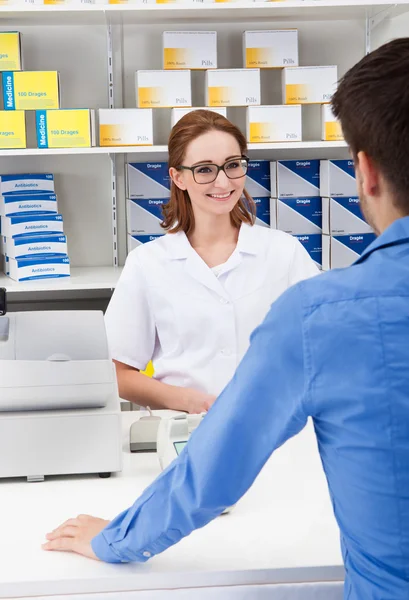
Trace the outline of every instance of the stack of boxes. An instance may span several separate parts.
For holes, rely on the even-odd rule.
[[[18,175],[0,175],[0,251],[5,274],[17,281],[67,277],[70,275],[70,262],[67,253],[67,241],[63,231],[63,217],[58,212],[57,198],[54,186],[54,178],[52,174],[20,174]]]
[[[321,188],[323,219],[323,270],[348,267],[359,257],[369,244],[374,241],[375,236],[370,226],[366,223],[361,211],[358,197],[355,177],[354,164],[352,160],[322,160],[321,165]]]

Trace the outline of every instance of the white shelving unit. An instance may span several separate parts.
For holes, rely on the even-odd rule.
[[[369,50],[394,37],[407,34],[409,21],[409,0],[382,1],[378,0],[284,0],[273,2],[249,2],[161,4],[34,6],[0,6],[0,31],[17,30],[22,32],[25,70],[60,70],[62,107],[77,108],[135,107],[134,73],[138,69],[162,69],[161,34],[166,29],[212,29],[218,32],[219,68],[242,68],[241,34],[244,29],[298,28],[300,39],[300,65],[338,64],[340,77]],[[53,172],[56,178],[56,188],[68,238],[72,269],[70,281],[58,280],[18,283],[0,275],[0,286],[6,287],[12,300],[13,294],[26,294],[27,299],[57,292],[105,290],[108,296],[115,286],[126,256],[125,197],[124,165],[127,161],[166,160],[167,150],[166,142],[170,127],[170,110],[157,108],[154,112],[155,145],[151,147],[103,148],[44,150],[34,148],[0,151],[0,172]],[[303,107],[304,142],[289,144],[249,144],[249,153],[251,158],[340,158],[349,156],[346,144],[314,141],[320,138],[319,107]],[[262,74],[262,104],[281,103],[280,73],[265,70]],[[204,106],[204,75],[192,72],[193,105]],[[228,109],[228,117],[244,128],[244,109]]]

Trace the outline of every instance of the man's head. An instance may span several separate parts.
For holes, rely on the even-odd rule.
[[[332,104],[335,115],[340,120],[346,140],[354,157],[358,189],[363,212],[368,222],[378,234],[383,232],[392,222],[401,217],[409,215],[409,38],[401,38],[388,43],[366,56],[345,74],[332,100]]]

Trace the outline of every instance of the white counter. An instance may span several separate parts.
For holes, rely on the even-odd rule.
[[[124,427],[124,471],[108,479],[91,476],[53,477],[41,483],[28,483],[24,480],[0,480],[0,598],[47,598],[79,600],[161,600],[166,597],[173,600],[223,598],[246,600],[263,599],[341,600],[343,573],[338,530],[334,519],[312,427],[308,427],[274,454],[250,490],[240,501],[231,513],[219,518],[145,564],[113,565],[97,562],[72,554],[43,551],[40,547],[46,533],[68,518],[83,512],[109,519],[130,505],[159,472],[159,464],[155,453],[129,454],[129,424],[138,417],[136,412],[123,413]]]

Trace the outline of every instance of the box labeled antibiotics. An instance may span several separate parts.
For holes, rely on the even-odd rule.
[[[366,249],[376,238],[375,234],[371,233],[364,233],[360,234],[340,235],[335,236],[322,235],[323,261],[323,270],[348,267],[353,264]]]
[[[343,141],[344,138],[340,122],[336,118],[333,113],[332,108],[330,104],[323,104],[321,108],[322,134],[322,141]]]
[[[253,160],[248,162],[248,168],[245,189],[253,198],[259,198],[264,197],[269,198],[271,195],[271,185],[270,162],[267,160]]]
[[[173,108],[171,112],[171,126],[173,127],[182,117],[191,112],[198,110],[208,110],[219,114],[227,118],[227,109],[223,107],[192,107],[190,108]]]
[[[67,239],[65,235],[58,234],[42,235],[29,234],[24,236],[13,238],[2,237],[0,253],[6,255],[10,258],[24,258],[41,254],[66,255],[68,251],[67,248]]]
[[[153,145],[153,120],[152,109],[99,109],[99,146],[148,146]]]
[[[127,247],[128,253],[135,249],[137,247],[144,244],[154,240],[164,235],[164,231],[162,234],[137,235],[128,234]]]
[[[63,234],[63,218],[61,214],[37,213],[29,213],[25,214],[6,217],[1,217],[1,235],[7,237],[12,238],[24,235],[44,233],[49,234],[54,233]]]
[[[136,90],[137,106],[140,108],[158,108],[175,107],[179,106],[188,107],[192,106],[191,95],[191,75],[189,70],[153,70],[149,71],[145,70],[136,71]]]
[[[299,62],[298,57],[298,31],[295,29],[286,29],[282,30],[245,31],[243,34],[243,52],[244,66],[247,68],[282,68],[288,66],[298,66]]]
[[[127,186],[127,197],[130,199],[142,199],[169,198],[171,181],[169,174],[168,164],[165,162],[150,162],[146,163],[128,163],[126,172]]]
[[[309,234],[307,235],[294,235],[304,247],[307,251],[312,259],[316,264],[318,268],[323,269],[323,259],[322,234]]]
[[[17,32],[0,32],[0,71],[22,71],[21,43],[21,35]]]
[[[208,107],[217,106],[240,106],[261,105],[260,69],[219,69],[206,71],[206,82],[205,86],[206,98],[206,103]]]
[[[354,160],[322,160],[320,166],[320,184],[321,196],[326,197],[353,197],[357,195],[357,189],[354,164]]]
[[[16,111],[0,111],[0,149],[19,149],[26,148],[26,129],[25,112],[20,110]]]
[[[283,69],[282,80],[283,104],[317,104],[329,103],[336,89],[337,83],[337,66],[323,66],[319,67],[310,66],[306,67],[287,67]]]
[[[45,174],[12,174],[0,175],[0,195],[17,194],[22,195],[28,192],[43,193],[54,193],[54,175],[47,173]]]
[[[306,198],[279,198],[277,201],[277,229],[281,230],[293,235],[314,234],[322,234],[322,202],[320,197],[308,197]]]
[[[280,198],[293,198],[316,197],[320,196],[320,160],[291,160],[287,161],[277,161],[277,196]]]
[[[201,70],[212,68],[217,68],[217,33],[214,31],[165,31],[163,34],[163,68],[166,70],[184,69]]]
[[[36,126],[37,144],[38,148],[81,148],[95,146],[95,118],[94,111],[89,109],[58,109],[56,110],[40,110],[36,111]]]
[[[327,198],[323,197],[322,202],[323,228],[323,234],[333,235],[350,234],[369,233],[373,233],[373,230],[365,220],[360,207],[360,202],[358,197],[347,197]]]
[[[41,255],[30,257],[17,259],[9,258],[8,263],[7,273],[9,277],[16,281],[24,281],[40,279],[70,277],[70,263],[69,256]]]
[[[45,193],[41,194],[26,194],[24,195],[12,194],[0,196],[0,216],[15,216],[21,214],[37,212],[54,214],[58,212],[57,205],[57,195],[50,193]]]
[[[29,110],[58,109],[60,101],[59,96],[59,75],[57,71],[25,71],[13,72],[10,71],[2,73],[3,95],[4,110]]]
[[[247,141],[251,143],[297,142],[302,140],[302,122],[301,105],[273,105],[271,106],[251,106],[247,107]]]
[[[163,220],[162,206],[168,203],[168,198],[162,199],[157,198],[155,199],[131,200],[127,200],[127,226],[128,234],[140,234],[144,235],[149,234],[157,234],[164,233],[164,230],[160,226]]]

